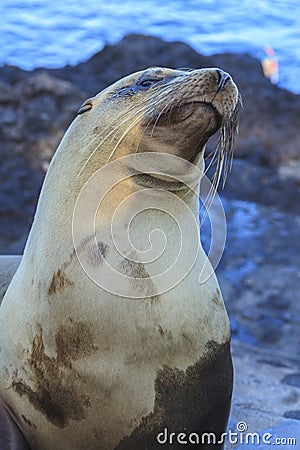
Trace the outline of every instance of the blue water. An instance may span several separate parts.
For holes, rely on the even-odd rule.
[[[0,31],[1,52],[0,57],[0,65],[6,63],[29,69],[37,67],[60,67],[66,64],[76,64],[87,59],[107,43],[115,43],[125,35],[134,32],[158,36],[170,41],[179,40],[187,42],[200,52],[208,55],[225,51],[236,52],[247,52],[255,56],[259,56],[264,46],[269,43],[275,50],[279,62],[280,85],[292,91],[300,93],[300,4],[299,0],[176,0],[165,2],[158,0],[97,0],[49,0],[1,0],[0,7],[1,20]]]

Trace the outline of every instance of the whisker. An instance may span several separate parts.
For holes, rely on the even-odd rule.
[[[137,109],[135,105],[129,108],[124,115],[119,114],[116,118],[112,119],[101,131],[101,132],[92,139],[84,150],[85,151],[99,139],[99,142],[85,161],[80,171],[78,177],[82,173],[87,165],[102,145],[110,139],[110,142],[116,141],[108,158],[107,163],[111,160],[121,143],[125,138],[137,125],[142,124],[143,126],[137,128],[135,152],[138,152],[142,138],[146,132],[151,126],[150,137],[153,137],[155,130],[164,115],[166,121],[171,120],[171,112],[180,107],[185,100],[191,97],[192,88],[188,76],[188,72],[195,69],[185,69],[187,72],[187,78],[182,77],[173,79],[163,86],[163,90],[161,84],[153,87],[146,97],[142,106]],[[241,106],[241,99],[239,98],[236,107],[228,120],[224,123],[219,131],[219,138],[214,150],[205,157],[205,161],[210,158],[209,163],[205,169],[204,174],[214,165],[216,166],[211,182],[211,186],[207,195],[206,206],[210,207],[216,194],[216,191],[222,181],[222,188],[224,188],[225,182],[232,167],[234,139],[238,129],[238,122],[239,110]],[[183,94],[178,95],[179,90]]]
[[[122,141],[129,132],[141,121],[141,117],[140,116],[136,118],[125,130],[115,145],[111,153],[108,158],[107,163],[110,161],[114,154],[116,150]]]
[[[132,115],[130,114],[135,108],[133,107],[127,111],[127,117],[126,115],[120,123],[118,120],[120,116],[119,116],[110,122],[101,132],[101,134],[104,134],[107,129],[109,129],[114,122],[116,123],[116,126],[112,128],[110,132],[106,135],[104,137],[97,145],[93,151],[89,156],[85,162],[78,175],[79,176],[80,176],[86,166],[89,162],[93,156],[104,142],[111,137],[113,140],[114,136],[114,133],[121,129],[124,124],[130,120],[132,120]],[[91,142],[95,140],[97,138],[99,138],[99,135],[94,138]],[[144,107],[139,110],[142,111],[146,108],[144,105]],[[91,143],[90,142],[88,147],[89,147]],[[138,110],[137,113],[139,112]]]
[[[210,162],[205,171],[207,174],[207,170],[214,164],[216,164],[215,172],[212,178],[212,184],[205,201],[207,211],[201,223],[202,224],[206,217],[208,210],[211,206],[222,178],[223,178],[222,184],[222,188],[224,188],[227,177],[232,167],[234,148],[234,143],[235,137],[238,131],[238,123],[239,113],[241,106],[241,99],[239,95],[236,107],[229,118],[221,128],[219,132],[219,139],[215,149],[209,153],[208,157],[212,157]],[[204,206],[200,209],[204,208]]]

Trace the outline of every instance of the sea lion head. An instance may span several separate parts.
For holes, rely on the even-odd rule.
[[[84,122],[85,135],[89,140],[82,146],[89,149],[85,165],[94,159],[94,167],[98,167],[112,160],[135,153],[156,152],[178,156],[203,168],[203,151],[208,140],[212,135],[219,131],[220,135],[216,151],[218,156],[217,172],[221,170],[224,162],[232,155],[233,141],[237,128],[240,99],[237,87],[229,74],[217,68],[175,70],[167,68],[153,67],[125,77],[107,88],[96,96],[87,100],[78,111],[78,118],[74,121],[79,128]]]

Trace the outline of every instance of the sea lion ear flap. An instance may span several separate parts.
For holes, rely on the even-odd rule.
[[[89,98],[82,104],[77,113],[79,115],[80,115],[90,110],[93,106],[93,99],[91,98]]]

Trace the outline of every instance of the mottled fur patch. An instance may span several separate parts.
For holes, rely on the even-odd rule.
[[[123,438],[115,450],[128,450],[161,449],[162,445],[157,442],[156,436],[167,427],[168,431],[178,433],[183,432],[188,433],[195,432],[199,435],[205,432],[214,432],[218,437],[226,428],[230,406],[232,390],[232,379],[233,375],[229,344],[219,344],[212,341],[207,344],[204,356],[185,371],[165,366],[157,372],[154,388],[155,392],[155,399],[154,410],[147,417],[142,417],[139,426],[135,428],[131,435]],[[170,448],[181,449],[183,445],[174,443]],[[191,448],[187,444],[184,448]],[[221,446],[214,446],[214,448],[221,448]],[[200,448],[211,448],[211,446]]]
[[[55,340],[57,353],[57,361],[61,362],[66,365],[69,364],[70,360],[77,360],[84,356],[89,355],[92,351],[97,349],[93,344],[92,336],[90,331],[88,327],[83,323],[79,322],[73,322],[71,319],[68,324],[63,326],[60,326],[57,331],[55,336]]]
[[[157,291],[155,286],[149,274],[145,268],[144,264],[128,259],[124,259],[121,264],[121,269],[125,275],[129,277],[132,287],[141,293],[144,293],[145,297],[151,297],[153,303],[158,300]]]
[[[28,356],[27,363],[32,375],[33,387],[24,382],[18,375],[18,372],[15,373],[12,385],[13,389],[21,396],[26,396],[32,405],[46,417],[51,423],[60,428],[64,428],[68,424],[69,420],[75,420],[80,421],[84,419],[86,414],[85,410],[89,405],[89,399],[81,388],[78,387],[78,375],[72,367],[72,360],[77,360],[89,354],[95,350],[93,343],[91,334],[86,324],[70,321],[67,325],[59,327],[55,337],[56,349],[57,354],[56,358],[48,356],[45,352],[45,348],[42,335],[42,328],[34,338],[31,350]]]
[[[21,416],[24,422],[30,427],[35,429],[38,427],[34,424],[27,418],[22,414],[22,416]]]
[[[67,286],[72,286],[75,284],[70,280],[69,280],[63,270],[59,269],[58,271],[53,274],[48,290],[48,295],[52,295],[63,289]]]
[[[221,303],[222,305],[222,300],[220,290],[217,288],[213,297],[212,301],[214,305],[219,306],[220,306]]]
[[[164,329],[160,324],[158,328],[158,329],[161,336],[166,340],[171,341],[173,340],[173,336],[170,330]]]
[[[108,253],[109,247],[108,245],[101,241],[96,243],[94,235],[90,237],[88,237],[81,242],[78,248],[78,252],[85,252],[87,261],[92,266],[96,267],[102,264]]]
[[[136,279],[141,279],[150,278],[149,274],[142,263],[137,262],[129,259],[124,259],[121,264],[124,271],[126,275],[132,277]]]

